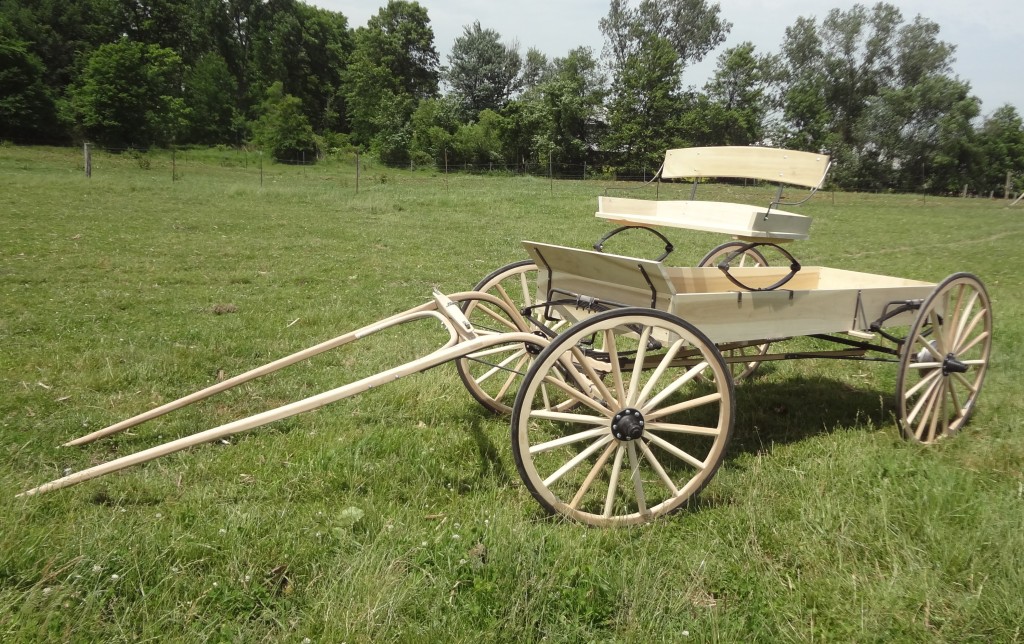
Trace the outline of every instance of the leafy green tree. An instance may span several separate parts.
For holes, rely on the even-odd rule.
[[[605,53],[613,78],[610,102],[608,108],[609,133],[604,148],[620,155],[619,168],[639,171],[644,168],[657,168],[665,150],[678,142],[680,121],[678,117],[685,103],[681,88],[681,76],[687,66],[701,60],[724,39],[732,25],[719,17],[720,5],[702,0],[641,0],[634,9],[627,0],[611,0],[608,14],[599,23],[605,38]]]
[[[236,79],[230,72],[225,61],[219,54],[209,53],[199,59],[193,67],[185,74],[184,93],[184,103],[188,110],[188,127],[184,142],[192,143],[215,144],[237,140],[239,121],[239,115],[235,106],[238,92]]]
[[[375,147],[395,163],[408,163],[409,148],[405,148],[405,154],[396,154],[403,143],[408,145],[412,139],[409,123],[418,101],[437,96],[439,75],[438,56],[433,44],[433,34],[426,11],[419,3],[400,0],[391,0],[376,15],[370,18],[367,25],[356,30],[351,61],[343,75],[344,93],[353,142],[359,145]]]
[[[616,72],[626,65],[629,60],[636,57],[652,36],[661,37],[669,43],[680,62],[680,71],[690,64],[700,61],[724,40],[732,25],[720,18],[720,8],[718,3],[709,3],[704,0],[641,0],[637,7],[631,7],[628,0],[611,0],[608,14],[600,21],[599,26],[605,37],[605,55]]]
[[[977,180],[978,188],[982,191],[994,191],[998,194],[1005,190],[1006,172],[1011,173],[1011,189],[1024,181],[1024,121],[1014,106],[1007,104],[999,108],[985,119],[978,134],[979,144],[984,160],[979,170]]]
[[[25,44],[0,36],[0,139],[12,139],[17,141],[48,138],[47,128],[55,122],[55,106],[44,81],[45,69],[38,57],[29,52]]]
[[[587,162],[590,151],[598,145],[601,132],[600,113],[606,92],[606,81],[598,62],[589,48],[582,47],[570,51],[566,57],[555,59],[547,80],[538,87],[547,129],[537,139],[538,148],[552,150],[554,161],[563,164],[581,165]]]
[[[932,75],[921,79],[913,86],[897,89],[887,89],[869,102],[857,136],[864,142],[857,151],[855,173],[847,179],[862,189],[888,188],[904,191],[958,192],[963,185],[970,182],[973,166],[981,160],[972,122],[980,113],[980,103],[970,95],[969,84],[940,75]]]
[[[547,79],[552,69],[551,63],[549,61],[547,55],[535,48],[530,47],[523,61],[521,76],[521,88],[525,93],[537,87]]]
[[[504,126],[503,119],[499,114],[491,110],[483,110],[476,121],[461,125],[450,141],[452,148],[449,152],[449,164],[467,164],[472,166],[476,169],[485,169],[496,163],[503,164],[501,133]]]
[[[684,105],[681,90],[681,63],[669,40],[655,35],[647,35],[642,47],[628,57],[617,75],[615,93],[608,107],[609,128],[604,143],[605,149],[617,153],[620,169],[637,172],[647,168],[652,171],[658,167],[666,149],[673,147],[678,138],[676,116]]]
[[[420,102],[411,118],[412,141],[411,146],[411,160],[420,165],[433,163],[441,167],[444,163],[446,151],[452,147],[452,138],[461,125],[458,115],[459,107],[449,96],[435,99],[427,99]]]
[[[446,81],[451,88],[451,94],[460,102],[467,117],[472,120],[484,109],[499,110],[504,106],[521,85],[520,73],[522,62],[517,46],[502,44],[499,33],[491,29],[483,29],[478,20],[471,25],[465,26],[463,35],[456,38],[449,56],[449,67],[445,76]]]
[[[765,133],[765,120],[771,107],[768,91],[774,62],[772,58],[757,55],[753,43],[745,42],[737,46],[728,49],[719,56],[715,73],[705,86],[706,99],[696,108],[708,124],[714,124],[714,128],[703,136],[711,136],[707,144],[749,145],[761,142]]]
[[[102,144],[115,147],[161,145],[173,142],[184,127],[187,111],[181,95],[183,68],[180,58],[171,50],[122,38],[117,42],[101,46],[90,55],[80,79],[68,89],[67,117],[74,123],[79,134]]]
[[[253,81],[255,87],[268,87],[275,82],[281,82],[285,92],[301,99],[304,112],[315,130],[321,133],[343,127],[345,118],[341,77],[352,51],[352,39],[345,16],[298,2],[290,1],[277,4],[261,26],[252,47],[254,64],[261,77]]]
[[[268,91],[267,97],[262,106],[262,114],[253,127],[253,139],[257,146],[269,152],[273,159],[281,161],[294,161],[305,156],[308,161],[316,158],[317,148],[316,136],[302,110],[301,100],[296,97],[285,93],[281,82],[275,82]]]

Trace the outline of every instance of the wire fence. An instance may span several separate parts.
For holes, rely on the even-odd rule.
[[[391,182],[412,183],[435,183],[440,179],[447,186],[448,178],[468,175],[521,176],[549,180],[553,191],[556,181],[590,181],[600,184],[605,191],[627,191],[650,187],[655,196],[660,196],[660,190],[685,181],[657,182],[656,168],[639,168],[625,171],[608,169],[614,164],[564,163],[552,159],[545,163],[522,160],[518,163],[495,162],[479,163],[411,163],[401,168],[382,164],[372,156],[352,151],[333,152],[324,156],[300,153],[289,159],[271,159],[270,155],[260,150],[246,147],[175,148],[105,147],[88,144],[83,144],[81,168],[88,177],[94,172],[102,172],[104,167],[134,165],[140,169],[158,173],[166,173],[171,181],[181,181],[190,173],[214,174],[220,169],[236,172],[240,169],[262,185],[267,181],[275,181],[282,167],[301,168],[304,174],[317,174],[350,187],[357,192],[362,188]],[[1009,177],[1005,193],[975,194],[966,188],[957,196],[999,198],[1009,200],[1015,205],[1021,201]],[[860,186],[855,192],[889,192],[885,187]],[[757,184],[749,181],[740,183],[745,187]]]

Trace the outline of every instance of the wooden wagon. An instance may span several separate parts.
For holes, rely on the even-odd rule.
[[[927,444],[959,430],[968,419],[979,395],[991,352],[992,314],[990,299],[979,278],[962,272],[935,283],[814,266],[803,266],[780,244],[809,237],[810,218],[781,210],[784,186],[803,186],[812,194],[823,182],[830,164],[826,155],[765,148],[692,148],[667,152],[660,179],[694,178],[690,199],[652,201],[601,196],[597,216],[619,226],[589,250],[528,241],[522,243],[530,258],[496,270],[470,291],[447,296],[437,292],[428,303],[246,373],[69,443],[74,446],[114,433],[323,352],[412,320],[435,318],[450,332],[444,347],[404,365],[291,404],[65,476],[24,493],[35,494],[69,485],[322,406],[448,361],[455,361],[466,388],[486,408],[511,415],[511,441],[516,465],[528,489],[544,508],[590,525],[638,524],[683,507],[713,476],[723,460],[735,420],[735,381],[751,375],[762,362],[810,357],[897,362],[896,416],[904,437]],[[697,201],[698,183],[711,176],[780,183],[779,191],[767,206]],[[665,261],[673,247],[658,229],[665,227],[726,233],[735,239],[709,251],[696,267],[673,266]],[[617,233],[636,228],[652,231],[666,243],[666,252],[655,260],[604,253],[605,242]],[[828,343],[826,350],[785,350],[785,340],[810,336]],[[784,258],[784,265],[768,265],[763,247]]]

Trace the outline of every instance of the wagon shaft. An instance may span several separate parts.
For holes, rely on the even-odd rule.
[[[201,444],[260,427],[269,423],[319,408],[415,373],[421,372],[449,361],[465,358],[499,345],[522,344],[545,346],[547,341],[531,333],[521,332],[495,333],[478,336],[459,307],[458,302],[475,302],[498,308],[507,315],[513,315],[507,304],[494,296],[476,292],[465,292],[448,297],[436,291],[432,301],[286,357],[99,431],[66,444],[75,445],[91,441],[128,428],[316,355],[391,328],[411,322],[426,319],[437,319],[449,333],[449,340],[441,347],[422,357],[371,376],[314,396],[110,461],[63,477],[24,492],[17,496],[30,496],[70,486]]]

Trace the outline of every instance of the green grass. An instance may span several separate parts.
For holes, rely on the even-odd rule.
[[[452,366],[439,368],[311,413],[42,497],[14,499],[15,493],[74,470],[328,389],[403,361],[433,339],[418,330],[396,332],[333,352],[85,448],[59,448],[60,443],[213,383],[219,371],[232,375],[426,301],[433,285],[447,292],[466,290],[497,266],[522,258],[522,238],[587,247],[608,229],[591,215],[606,183],[464,176],[363,167],[358,195],[350,164],[265,168],[215,153],[178,153],[173,182],[168,155],[94,157],[92,179],[84,179],[80,151],[2,147],[0,151],[0,417],[5,466],[0,471],[0,636],[1,640],[464,641],[1021,641],[1024,600],[1024,439],[1018,377],[1024,369],[1024,303],[1019,246],[1024,237],[1024,208],[999,201],[824,193],[799,210],[815,217],[811,240],[793,246],[801,262],[934,281],[956,271],[973,271],[985,281],[994,302],[995,338],[990,373],[972,423],[957,437],[926,448],[901,441],[892,417],[896,368],[889,364],[801,361],[765,365],[763,376],[737,387],[737,424],[726,462],[694,508],[638,529],[597,530],[546,517],[519,480],[508,443],[508,419],[488,415],[465,393]],[[677,231],[678,263],[695,263],[720,237]],[[621,251],[655,254],[659,246],[641,236],[622,241]]]

